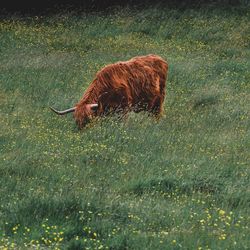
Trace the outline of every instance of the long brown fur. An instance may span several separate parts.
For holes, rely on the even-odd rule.
[[[160,56],[150,54],[152,55],[134,57],[127,61],[114,63],[106,66],[97,73],[95,78],[85,92],[81,100],[76,105],[76,109],[74,113],[75,120],[80,128],[81,128],[91,119],[96,116],[100,116],[109,112],[120,110],[124,113],[131,111],[137,112],[142,111],[148,111],[157,115],[161,115],[163,111],[163,104],[165,96],[166,76],[167,78],[168,64]],[[93,104],[95,103],[99,104],[97,110],[92,110],[89,104]]]

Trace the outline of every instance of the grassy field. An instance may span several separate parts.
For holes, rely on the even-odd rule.
[[[171,9],[159,7],[140,9],[127,8],[106,13],[79,14],[68,12],[50,16],[16,17],[7,17],[0,20],[0,165],[0,249],[216,249],[250,249],[250,201],[249,154],[250,142],[249,120],[250,112],[250,31],[249,27],[250,15],[246,8],[237,8]],[[114,116],[97,120],[79,132],[71,115],[58,117],[47,108],[53,106],[59,109],[71,107],[79,100],[98,70],[106,64],[150,53],[158,54],[169,62],[169,70],[164,117],[158,122],[144,114],[131,113],[125,122]]]

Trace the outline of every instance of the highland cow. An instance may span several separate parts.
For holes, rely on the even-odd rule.
[[[127,61],[114,63],[106,66],[97,73],[95,78],[85,92],[81,100],[72,108],[62,111],[58,111],[51,107],[54,112],[60,115],[72,112],[74,112],[74,117],[80,129],[88,122],[95,117],[104,115],[113,112],[121,112],[123,115],[130,111],[138,112],[143,111],[147,111],[157,116],[161,115],[163,111],[163,104],[165,96],[166,76],[167,78],[168,64],[162,58],[156,55],[148,55],[135,57]]]

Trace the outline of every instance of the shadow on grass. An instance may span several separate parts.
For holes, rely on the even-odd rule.
[[[198,98],[194,101],[193,105],[193,109],[195,109],[195,110],[211,106],[217,104],[218,104],[219,101],[218,96],[206,96]]]
[[[130,187],[128,188],[128,192],[130,192],[137,195],[142,195],[145,193],[154,193],[154,192],[174,194],[183,195],[183,194],[187,195],[191,195],[192,193],[197,192],[208,194],[213,194],[218,193],[220,192],[222,188],[222,184],[221,183],[217,183],[213,180],[201,179],[188,182],[181,183],[179,180],[171,179],[153,179],[145,181],[141,180],[135,183],[132,183]]]

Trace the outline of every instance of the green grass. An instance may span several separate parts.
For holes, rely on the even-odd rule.
[[[79,14],[67,13],[44,17],[4,18],[0,22],[0,115],[0,249],[180,249],[250,249],[249,216],[250,197],[249,162],[250,135],[249,131],[250,87],[249,13],[246,8],[212,8],[179,10],[156,7],[137,10],[128,8],[106,13]],[[107,64],[150,53],[158,54],[168,61],[169,67],[165,105],[165,116],[158,122],[144,114],[130,114],[127,120],[122,121],[113,116],[95,121],[82,130],[78,130],[71,115],[58,117],[48,109],[49,105],[61,109],[70,107],[78,101],[98,70]]]

